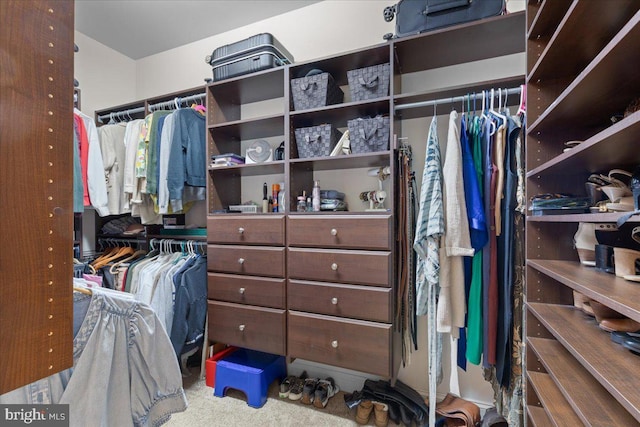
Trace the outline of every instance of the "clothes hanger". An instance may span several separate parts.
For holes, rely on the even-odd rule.
[[[520,88],[520,101],[518,109],[516,114],[525,114],[526,112],[526,85],[521,85]]]
[[[88,288],[83,287],[76,285],[73,286],[73,291],[92,296],[92,291]]]
[[[116,273],[117,266],[118,267],[124,263],[131,261],[138,258],[139,257],[147,254],[148,253],[144,250],[140,249],[132,253],[130,256],[118,261],[113,264],[109,270],[112,274]]]

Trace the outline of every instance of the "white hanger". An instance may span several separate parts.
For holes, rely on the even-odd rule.
[[[520,94],[520,100],[519,107],[516,114],[525,114],[526,112],[526,85],[521,85],[520,88],[521,89]]]

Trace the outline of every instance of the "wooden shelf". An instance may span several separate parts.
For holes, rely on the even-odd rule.
[[[611,398],[610,394],[570,355],[558,341],[550,339],[530,338],[529,345],[537,355],[547,371],[581,420],[588,426],[608,427],[613,426],[628,426],[637,423],[634,419],[621,405]]]
[[[547,413],[548,417],[552,420],[552,424],[557,427],[576,427],[582,424],[576,414],[570,408],[566,400],[549,375],[541,373],[527,371],[527,375],[530,382],[543,405]]]
[[[361,101],[338,104],[307,110],[290,112],[290,117],[294,128],[314,126],[326,123],[331,123],[335,128],[347,127],[348,120],[354,119],[359,117],[374,116],[378,114],[389,114],[389,97],[384,97],[373,100]]]
[[[571,5],[571,1],[567,0],[544,0],[541,4],[531,24],[527,33],[527,38],[532,40],[538,38],[549,39],[551,35],[550,33],[556,28],[564,14]]]
[[[505,38],[505,34],[521,34],[523,28],[526,28],[525,12],[521,11],[432,31],[428,33],[394,40],[395,56],[399,65],[399,73],[410,73],[512,54],[525,52],[525,37],[511,37]],[[499,39],[501,43],[491,43],[487,40]],[[451,46],[465,46],[461,49],[452,49]]]
[[[533,427],[547,427],[553,424],[551,422],[544,409],[536,406],[528,405],[527,408],[528,415]]]
[[[612,274],[598,271],[593,268],[583,266],[577,262],[557,260],[533,260],[529,259],[526,265],[583,294],[588,297],[595,300],[628,317],[640,322],[640,287],[636,283],[625,280]]]
[[[637,10],[637,3],[633,0],[618,1],[614,8],[607,2],[579,1],[573,2],[567,10],[567,2],[555,0],[547,0],[540,10],[538,15],[548,16],[547,25],[553,25],[550,18],[566,13],[548,44],[529,74],[529,81],[547,80],[565,77],[572,77],[578,74],[591,62],[613,37],[629,20]],[[589,22],[589,31],[583,31],[583,22]],[[578,32],[581,37],[575,37]],[[547,3],[554,3],[553,7]],[[548,15],[544,14],[548,10]]]
[[[615,222],[627,212],[622,212],[618,213],[612,212],[614,213],[591,213],[577,214],[555,215],[527,216],[527,222],[548,222],[565,223],[572,222],[570,223],[581,222]],[[633,216],[626,221],[632,223],[640,222],[640,216]]]
[[[284,174],[284,161],[271,161],[271,162],[252,164],[245,164],[232,166],[211,168],[209,169],[209,173],[217,178],[237,176],[258,176],[263,175]]]
[[[388,165],[390,161],[391,151],[383,151],[379,152],[360,154],[354,154],[342,156],[324,157],[305,159],[290,159],[291,167],[297,170],[303,169],[312,170],[333,170],[376,167],[384,166]]]
[[[591,322],[587,321],[584,314],[572,307],[539,303],[528,303],[529,310],[555,337],[588,372],[631,414],[636,420],[640,420],[640,391],[637,386],[640,382],[639,359],[626,349],[614,343],[610,339],[609,334],[601,330]]]
[[[605,171],[612,165],[622,168],[627,167],[630,171],[634,165],[640,164],[640,151],[637,144],[637,137],[640,133],[640,111],[638,111],[591,137],[571,150],[560,155],[527,172],[527,177],[532,178],[540,174],[555,175],[572,175],[578,170],[591,173]]]
[[[256,72],[246,76],[241,76],[224,80],[219,82],[214,82],[208,85],[207,89],[213,93],[216,99],[223,99],[227,102],[238,104],[245,104],[277,98],[284,97],[284,86],[285,82],[284,71],[284,67],[277,68]]]
[[[222,137],[230,139],[234,139],[238,141],[284,135],[284,114],[274,115],[242,120],[233,121],[221,124],[217,124],[208,126],[209,131],[211,132],[214,138]]]
[[[616,114],[621,114],[640,90],[640,77],[635,68],[628,65],[640,63],[640,49],[635,48],[640,37],[640,12],[636,14],[611,41],[562,93],[538,118],[529,128],[528,133],[545,135],[550,139],[555,134],[565,139],[567,131],[558,133],[558,129],[571,130],[571,140],[585,140],[595,133],[593,129],[604,129],[610,125],[609,118]]]

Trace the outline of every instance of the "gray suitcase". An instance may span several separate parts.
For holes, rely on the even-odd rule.
[[[240,41],[217,48],[204,60],[212,66],[213,74],[213,80],[218,81],[255,72],[280,66],[293,63],[293,57],[271,33],[261,33]]]

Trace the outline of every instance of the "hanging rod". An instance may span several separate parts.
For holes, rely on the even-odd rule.
[[[171,109],[172,108],[177,108],[182,102],[186,103],[197,100],[201,100],[206,97],[206,93],[200,93],[202,94],[197,94],[184,97],[177,97],[170,101],[162,102],[154,104],[149,104],[149,110],[152,111],[159,109],[167,108]]]
[[[145,107],[138,107],[136,108],[114,112],[110,112],[110,113],[98,116],[99,123],[104,123],[104,119],[110,119],[120,118],[124,119],[126,118],[130,118],[131,115],[145,112]]]
[[[456,103],[465,101],[468,99],[477,99],[483,97],[483,91],[479,92],[475,92],[475,94],[470,94],[466,95],[427,101],[418,102],[398,105],[394,106],[394,111],[397,111],[407,109],[425,107],[432,106],[436,106],[440,104],[451,103]],[[506,96],[510,95],[519,94],[521,93],[521,86],[516,88],[512,88],[506,89]],[[494,96],[498,94],[497,90],[494,90]],[[503,89],[502,93],[504,97],[505,90]],[[485,90],[485,92],[491,92],[489,91]]]

